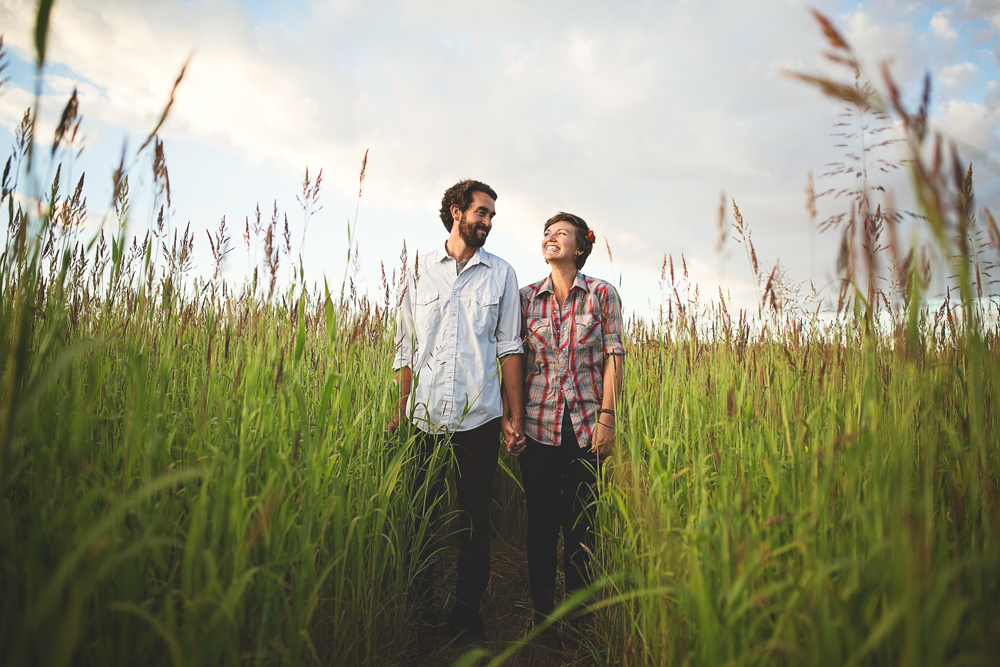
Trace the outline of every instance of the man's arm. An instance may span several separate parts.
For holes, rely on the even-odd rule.
[[[523,354],[512,354],[501,359],[501,394],[504,402],[505,438],[508,452],[516,457],[525,449],[524,420],[523,380]]]
[[[509,409],[509,402],[505,387],[501,383],[501,396],[503,415],[502,413],[501,426],[504,441],[509,449],[511,445],[515,440],[516,436],[510,421],[511,415]]]
[[[411,391],[412,376],[410,367],[406,366],[398,370],[396,377],[400,394],[395,415],[386,426],[385,430],[390,431],[394,431],[406,416],[406,410],[408,397]]]
[[[502,383],[501,390],[501,394],[503,409],[502,429],[505,442],[510,452],[518,438],[512,425],[511,421],[512,415],[509,408],[510,401],[506,391],[506,387]],[[520,332],[519,336],[522,341],[525,340],[526,330],[526,323],[522,309],[520,321]],[[524,405],[523,389],[522,391],[521,405]],[[523,362],[522,364],[522,389],[523,385]]]
[[[500,299],[498,320],[495,332],[497,344],[497,356],[500,360],[501,374],[501,399],[504,404],[501,422],[508,451],[516,456],[524,448],[523,351],[521,332],[522,313],[520,291],[518,287],[516,275],[512,268],[506,265],[506,274],[504,278],[504,290]]]
[[[394,431],[406,416],[406,410],[407,400],[412,388],[412,373],[411,368],[413,352],[414,320],[413,320],[409,279],[407,279],[397,316],[393,368],[397,373],[396,377],[400,393],[396,413],[385,427],[385,431]]]

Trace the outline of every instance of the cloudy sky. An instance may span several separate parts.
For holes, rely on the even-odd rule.
[[[404,239],[410,249],[435,247],[446,237],[436,213],[444,189],[461,178],[478,178],[498,190],[498,214],[487,248],[512,262],[523,285],[547,275],[539,246],[542,223],[559,209],[582,215],[602,238],[585,272],[618,283],[628,311],[649,318],[662,301],[659,277],[664,254],[683,255],[703,293],[716,294],[720,284],[738,305],[751,306],[755,299],[743,251],[730,240],[720,254],[716,249],[720,194],[737,201],[763,261],[781,260],[791,279],[829,284],[838,240],[834,234],[817,234],[813,254],[804,191],[810,170],[818,177],[846,152],[831,135],[841,106],[781,74],[783,70],[835,72],[821,57],[825,44],[808,8],[812,5],[834,20],[873,74],[885,59],[914,107],[924,72],[933,74],[933,125],[958,141],[975,164],[978,202],[1000,211],[1000,0],[911,1],[685,0],[646,2],[527,2],[250,0],[59,0],[55,4],[38,135],[46,139],[74,86],[79,90],[84,150],[71,169],[86,172],[89,209],[95,225],[110,198],[110,181],[125,141],[133,152],[156,123],[182,64],[192,59],[163,132],[172,188],[171,225],[198,229],[198,272],[211,270],[205,233],[227,217],[235,244],[226,269],[232,280],[243,280],[251,260],[239,237],[247,215],[278,205],[292,223],[293,254],[299,254],[304,220],[296,199],[305,169],[323,170],[322,209],[310,221],[302,253],[309,278],[339,285],[344,272],[348,220],[354,219],[361,159],[370,153],[357,222],[358,284],[375,287],[382,263],[394,268]],[[34,91],[33,1],[0,0],[0,18],[11,78],[0,94],[0,144],[8,145]],[[137,195],[129,231],[140,234],[152,222],[152,205]],[[138,160],[131,176],[133,192],[150,191],[150,162]],[[886,181],[905,202],[905,178]],[[819,217],[837,212],[843,201],[828,201]],[[817,190],[833,187],[834,179],[817,178]]]

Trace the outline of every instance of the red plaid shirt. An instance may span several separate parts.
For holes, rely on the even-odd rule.
[[[521,289],[522,331],[525,342],[525,434],[539,443],[560,446],[563,412],[568,405],[579,446],[589,448],[603,397],[604,362],[607,355],[623,355],[621,302],[612,284],[578,273],[560,311],[550,277]]]

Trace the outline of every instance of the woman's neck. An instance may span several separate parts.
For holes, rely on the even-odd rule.
[[[554,262],[550,263],[552,284],[558,304],[561,309],[576,279],[578,271],[572,261],[568,262]]]

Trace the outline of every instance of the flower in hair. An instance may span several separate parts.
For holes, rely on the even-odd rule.
[[[596,237],[593,231],[593,230],[588,229],[587,234],[587,238],[589,242],[593,243],[596,241]]]

